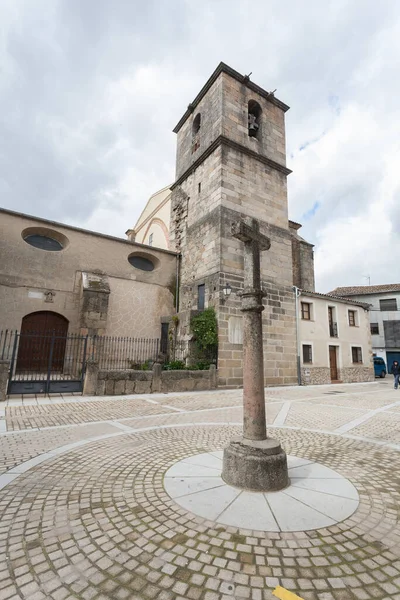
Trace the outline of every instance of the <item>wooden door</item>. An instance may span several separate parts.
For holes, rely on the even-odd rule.
[[[47,371],[50,366],[52,371],[62,371],[64,363],[64,359],[68,328],[68,321],[62,315],[49,311],[39,311],[25,316],[22,320],[16,369],[17,372],[28,371],[34,373],[42,373]],[[51,348],[53,347],[51,366],[49,363]]]
[[[336,346],[329,346],[329,351],[330,369],[331,381],[336,381],[338,380],[337,359],[337,350]]]

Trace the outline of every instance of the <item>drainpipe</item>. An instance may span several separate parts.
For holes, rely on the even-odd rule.
[[[181,254],[179,254],[178,256],[177,254],[176,267],[176,285],[175,304],[176,314],[178,314],[179,310],[179,284],[180,268],[180,264]]]
[[[296,324],[296,330],[297,352],[297,369],[298,385],[300,386],[302,385],[301,378],[301,372],[300,349],[300,345],[299,322],[299,298],[301,294],[301,290],[297,287],[293,285],[293,289],[295,294],[295,302]]]

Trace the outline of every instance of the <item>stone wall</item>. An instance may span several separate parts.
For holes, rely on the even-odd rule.
[[[311,367],[307,368],[303,367],[301,369],[301,385],[309,385],[330,384],[331,382],[330,367]]]
[[[374,370],[373,367],[362,367],[343,367],[338,370],[338,381],[345,383],[355,383],[366,382],[375,380]],[[330,367],[301,367],[301,381],[302,385],[309,385],[330,384],[331,382]]]
[[[375,381],[374,367],[365,367],[359,366],[357,367],[344,367],[339,370],[339,379],[344,383],[353,383],[360,382]]]
[[[212,365],[209,370],[205,371],[176,370],[172,371],[162,371],[160,365],[155,365],[152,371],[121,370],[99,370],[96,363],[90,362],[85,382],[84,395],[106,396],[136,394],[164,393],[208,390],[215,389],[217,385],[216,367]]]

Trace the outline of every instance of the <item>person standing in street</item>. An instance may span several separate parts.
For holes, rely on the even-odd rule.
[[[400,366],[398,362],[398,361],[395,360],[393,363],[391,370],[391,372],[394,376],[394,389],[398,389],[399,384],[400,372]]]

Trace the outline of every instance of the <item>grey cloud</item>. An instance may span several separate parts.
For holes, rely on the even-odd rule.
[[[104,229],[113,234],[123,235],[122,223],[132,226],[149,194],[173,180],[175,163],[175,140],[171,130],[220,59],[242,72],[253,71],[252,79],[267,89],[279,88],[276,95],[292,107],[287,116],[288,153],[294,153],[294,171],[289,189],[291,216],[298,219],[318,201],[322,206],[304,227],[304,234],[314,241],[324,222],[345,216],[351,205],[352,215],[366,211],[382,175],[379,159],[374,169],[343,177],[328,167],[317,176],[309,163],[308,183],[302,190],[296,184],[297,148],[327,131],[350,102],[361,102],[388,110],[396,110],[398,94],[390,93],[393,71],[390,55],[369,81],[360,77],[360,69],[374,59],[374,51],[386,42],[385,33],[396,18],[398,8],[396,0],[382,0],[379,6],[373,0],[296,3],[291,1],[206,0],[201,3],[182,0],[140,2],[136,0],[4,0],[3,39],[0,44],[1,92],[0,135],[0,189],[3,206],[63,221],[79,220],[82,226],[92,222],[100,208],[114,211],[116,217],[105,222]],[[159,78],[156,85],[133,93],[119,85],[122,80],[133,81],[141,69],[154,68]],[[118,100],[122,101],[119,115],[113,113]],[[117,89],[123,98],[112,96]],[[339,98],[339,104],[332,104],[332,98]],[[125,181],[133,183],[127,190]]]

